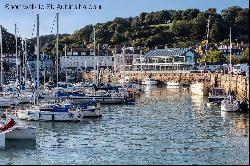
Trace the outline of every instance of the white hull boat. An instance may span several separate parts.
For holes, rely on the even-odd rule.
[[[167,86],[170,88],[178,88],[183,86],[183,84],[178,82],[167,82]]]
[[[39,95],[39,99],[48,100],[52,100],[56,98],[56,94],[54,90],[44,90],[42,91],[41,91]]]
[[[0,98],[0,107],[9,107],[13,105],[18,105],[20,103],[19,99],[12,99],[6,98],[8,99],[4,98]]]
[[[15,126],[12,128],[8,130],[11,130],[11,132],[7,132],[6,137],[8,139],[36,139],[36,129],[35,127],[25,126]]]
[[[239,110],[239,106],[240,102],[232,97],[232,96],[229,95],[228,97],[221,102],[221,111],[224,112],[237,112]]]
[[[71,99],[78,103],[84,102],[82,103],[93,101],[97,101],[101,103],[102,104],[117,104],[124,103],[125,101],[125,97],[118,97],[114,96],[116,97],[108,96],[69,96],[69,99]]]
[[[158,81],[150,79],[151,78],[145,78],[142,82],[143,85],[157,85],[158,83]]]
[[[101,106],[97,104],[96,106],[92,105],[86,105],[80,109],[73,110],[72,108],[64,106],[65,107],[52,107],[55,105],[51,104],[52,105],[47,104],[47,105],[39,107],[34,107],[29,109],[21,110],[17,110],[17,114],[19,119],[33,121],[80,121],[84,119],[82,118],[89,117],[97,117],[102,116],[101,110],[99,108]]]
[[[80,107],[79,106],[76,110],[77,112],[81,112],[81,116],[84,118],[85,117],[98,117],[102,116],[102,114],[100,108],[100,104],[97,105],[99,106],[95,107],[93,106],[86,109],[87,108],[83,108],[83,109]]]
[[[203,83],[195,83],[190,86],[191,92],[192,94],[197,95],[204,96],[208,96],[208,87]]]
[[[21,93],[19,99],[20,97],[20,103],[29,103],[33,101],[33,93],[31,92],[23,92],[25,93]]]
[[[25,126],[15,126],[3,131],[0,131],[0,149],[4,149],[5,147],[5,143],[7,139],[19,139],[24,140],[22,139],[35,140],[36,138],[36,129],[35,127]]]

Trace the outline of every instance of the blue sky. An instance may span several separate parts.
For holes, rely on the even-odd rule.
[[[249,0],[52,0],[36,0],[38,1],[30,0],[1,0],[0,9],[0,25],[3,25],[9,32],[14,33],[14,23],[18,22],[17,23],[20,36],[29,38],[32,37],[32,30],[35,23],[36,16],[39,12],[40,18],[40,34],[50,34],[52,27],[54,27],[53,33],[56,33],[55,29],[56,29],[55,25],[53,26],[53,22],[55,19],[56,13],[59,12],[59,33],[72,33],[77,30],[86,25],[91,24],[102,23],[113,20],[116,17],[121,17],[126,18],[131,16],[133,17],[138,15],[142,12],[147,12],[171,9],[177,10],[180,9],[197,8],[203,11],[207,10],[209,8],[216,8],[219,13],[221,10],[231,6],[239,6],[243,8],[248,8],[249,4]],[[101,5],[101,9],[91,10],[75,10],[71,9],[61,10],[45,10],[31,9],[27,10],[23,9],[6,9],[6,4],[10,8],[11,5],[30,5],[32,4],[40,4],[45,6],[48,4],[53,4],[55,8],[59,4],[63,5],[68,4],[76,5],[80,4],[88,6],[91,5]]]

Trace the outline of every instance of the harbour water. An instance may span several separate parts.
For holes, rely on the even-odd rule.
[[[165,88],[157,88],[142,95],[137,101],[137,105],[122,105],[102,106],[103,117],[96,119],[86,119],[86,121],[74,123],[58,122],[30,122],[20,121],[19,124],[27,124],[37,126],[37,138],[36,142],[22,141],[14,141],[8,142],[6,149],[0,151],[0,164],[214,164],[249,164],[249,114],[243,113],[231,113],[221,114],[220,108],[206,108],[206,97],[192,96],[188,91],[177,89],[172,90]]]

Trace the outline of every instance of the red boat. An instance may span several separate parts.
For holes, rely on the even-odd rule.
[[[2,130],[6,130],[14,126],[15,124],[15,122],[13,118],[9,118],[7,122],[8,123],[6,123],[2,126],[0,128],[0,132]]]

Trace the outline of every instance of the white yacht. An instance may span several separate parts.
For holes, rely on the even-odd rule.
[[[230,58],[229,73],[230,77],[229,78],[229,89],[228,94],[225,99],[221,102],[221,111],[224,112],[234,112],[239,111],[239,109],[240,101],[236,99],[236,97],[233,92],[231,86],[232,86],[231,83],[232,71],[231,54],[232,45],[231,38],[231,26],[230,28]]]
[[[204,96],[208,96],[208,92],[209,88],[208,87],[205,83],[201,82],[197,82],[193,84],[191,84],[190,89],[192,94],[197,95]]]
[[[221,100],[221,111],[224,112],[235,112],[239,110],[239,106],[240,102],[234,98],[235,97],[229,94],[222,102]]]
[[[19,100],[20,98],[20,103],[31,103],[29,102],[33,101],[33,94],[34,96],[33,92],[23,91],[21,91],[20,93]]]
[[[147,77],[145,78],[144,79],[142,82],[143,85],[157,85],[158,83],[159,82],[150,78]]]
[[[169,81],[171,82],[167,82],[167,86],[173,88],[177,88],[183,86],[183,84],[179,82],[173,81]]]
[[[5,92],[1,92],[0,95],[0,107],[8,107],[13,105],[17,105],[20,103],[19,96],[18,98],[17,94],[9,93]]]
[[[102,114],[100,108],[100,104],[99,104],[95,102],[82,104],[77,106],[76,110],[73,105],[67,102],[66,102],[62,104],[46,104],[39,106],[35,106],[25,109],[20,109],[16,111],[19,119],[31,121],[80,121],[84,119],[82,118],[89,117],[98,117],[102,116]]]

